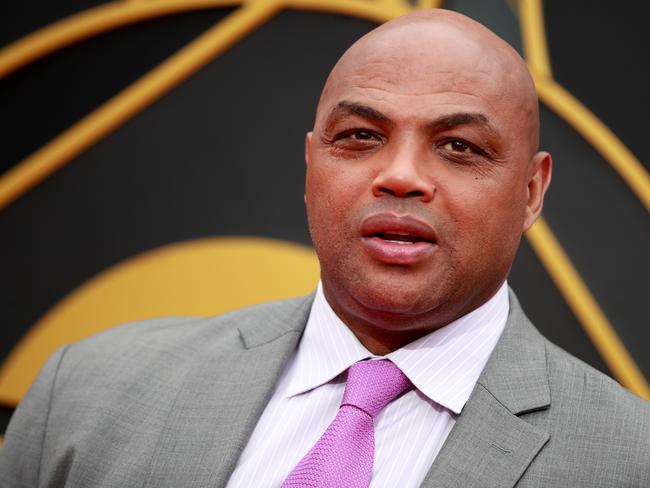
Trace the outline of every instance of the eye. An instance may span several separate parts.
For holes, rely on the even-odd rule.
[[[381,148],[386,139],[380,134],[371,129],[357,127],[339,131],[330,140],[325,136],[322,142],[333,151],[337,157],[353,157],[357,159],[363,155],[372,153]]]
[[[449,151],[456,152],[466,153],[470,153],[474,152],[471,146],[460,140],[453,140],[446,142],[443,146],[444,149]]]
[[[375,138],[375,137],[371,132],[363,130],[357,130],[347,133],[347,137],[358,140],[371,140]]]
[[[365,129],[350,129],[340,133],[333,138],[331,142],[336,145],[343,147],[356,148],[366,148],[373,147],[382,142],[383,138],[373,131]]]

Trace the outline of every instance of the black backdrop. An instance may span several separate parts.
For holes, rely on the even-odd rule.
[[[304,171],[303,154],[304,132],[309,129],[320,88],[332,64],[352,41],[375,26],[373,22],[331,13],[288,10],[280,12],[176,88],[0,211],[0,362],[40,317],[72,290],[100,272],[138,253],[169,243],[206,236],[233,235],[262,236],[309,244],[302,201]],[[542,110],[542,147],[554,153],[555,175],[543,214],[644,376],[650,376],[650,358],[644,353],[650,338],[645,302],[648,298],[650,269],[647,253],[650,231],[645,207],[610,166],[570,125],[543,105]],[[162,17],[113,30],[53,53],[0,80],[1,175],[233,10],[216,8]],[[646,25],[642,2],[625,3],[613,9],[609,2],[554,1],[544,3],[544,15],[554,78],[600,118],[648,169],[650,154],[647,132],[648,87]],[[510,279],[529,316],[549,338],[604,372],[611,373],[527,242],[523,243]],[[6,45],[39,28],[102,2],[77,0],[45,2],[28,1],[4,3],[0,17],[0,45]],[[520,31],[512,1],[445,1],[445,6],[465,13],[485,23],[521,50]],[[0,413],[0,433],[4,430],[12,408],[4,406]]]

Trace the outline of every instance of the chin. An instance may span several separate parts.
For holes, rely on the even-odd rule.
[[[426,286],[419,286],[417,285],[406,287],[398,281],[393,281],[389,284],[384,284],[366,285],[351,292],[352,296],[358,304],[369,312],[387,316],[414,316],[426,314],[436,308],[436,300],[429,294],[423,294],[424,290],[431,289]]]

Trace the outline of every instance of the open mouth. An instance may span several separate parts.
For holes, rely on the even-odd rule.
[[[369,216],[362,222],[361,231],[365,248],[373,259],[391,265],[414,265],[430,258],[438,247],[436,235],[432,226],[426,221],[407,215],[401,215],[388,212]]]
[[[361,233],[364,238],[376,238],[387,242],[407,245],[411,245],[421,243],[435,244],[437,239],[434,229],[425,221],[406,215],[398,215],[390,213],[383,213],[370,216],[363,221],[361,228]]]
[[[428,243],[433,243],[433,241],[416,235],[406,234],[391,232],[377,232],[372,234],[372,237],[375,237],[387,242],[405,245],[411,245],[416,244],[421,242]]]

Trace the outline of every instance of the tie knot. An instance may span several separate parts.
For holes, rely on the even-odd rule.
[[[390,402],[412,386],[410,381],[395,364],[388,360],[365,360],[353,364],[348,370],[348,375],[342,405],[352,405],[361,409],[373,418]]]

